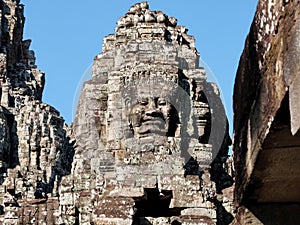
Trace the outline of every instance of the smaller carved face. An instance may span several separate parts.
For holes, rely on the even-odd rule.
[[[150,136],[156,134],[163,136],[172,136],[173,131],[171,129],[176,123],[177,125],[177,120],[172,120],[177,116],[176,111],[172,105],[165,98],[159,97],[154,98],[150,97],[148,98],[142,98],[138,100],[136,104],[131,107],[130,112],[130,125],[131,125],[135,136],[140,138]]]

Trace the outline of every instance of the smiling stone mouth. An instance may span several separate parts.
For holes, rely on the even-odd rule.
[[[166,125],[164,121],[161,119],[150,119],[152,120],[147,120],[143,122],[138,131],[139,134],[142,135],[153,133],[162,135],[166,135],[166,130],[165,125]]]

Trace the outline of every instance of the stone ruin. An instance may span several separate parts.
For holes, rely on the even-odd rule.
[[[199,65],[200,56],[195,48],[193,36],[188,35],[186,27],[177,25],[177,20],[159,11],[150,11],[147,2],[135,4],[118,22],[114,34],[105,37],[101,53],[94,58],[92,78],[84,83],[78,104],[76,118],[69,128],[56,109],[42,102],[45,76],[36,66],[34,53],[30,48],[31,40],[23,40],[24,7],[19,0],[0,0],[0,221],[4,225],[31,224],[169,225],[216,224],[299,224],[299,126],[299,48],[300,12],[299,1],[286,1],[260,0],[241,58],[236,78],[234,96],[234,172],[228,150],[231,141],[228,135],[228,124],[217,86],[207,81],[205,68]]]
[[[236,217],[232,224],[263,224],[267,225],[280,224],[300,224],[300,171],[299,167],[300,155],[300,106],[299,102],[300,92],[300,0],[275,1],[271,0],[259,0],[257,9],[240,61],[235,81],[233,101],[234,113],[234,143],[233,147],[236,179],[234,194],[236,213]]]
[[[200,56],[195,47],[193,36],[188,35],[186,27],[177,25],[177,20],[159,11],[150,11],[147,2],[137,3],[118,21],[115,33],[104,38],[102,52],[94,58],[92,78],[84,83],[78,104],[75,120],[71,127],[67,126],[57,110],[41,101],[44,84],[44,74],[36,68],[34,52],[30,50],[30,40],[22,40],[24,22],[23,5],[17,0],[0,0],[1,19],[0,80],[0,205],[0,220],[2,224],[110,224],[123,225],[228,224],[232,221],[233,205],[232,206],[233,176],[232,163],[228,155],[228,146],[232,143],[228,134],[228,124],[217,86],[213,83],[207,81],[205,69],[198,64]]]
[[[118,21],[115,34],[107,36],[104,40],[102,51],[95,59],[92,79],[84,83],[74,123],[70,128],[65,125],[57,110],[41,101],[44,84],[44,74],[36,68],[34,52],[30,50],[30,40],[22,40],[24,22],[23,7],[18,0],[0,0],[1,18],[0,49],[0,224],[186,224],[299,224],[299,183],[299,126],[299,29],[300,8],[299,0],[284,1],[260,0],[241,58],[235,82],[234,99],[234,172],[227,154],[230,142],[225,114],[216,85],[206,81],[205,69],[199,66],[199,54],[195,49],[193,36],[188,35],[186,27],[177,25],[177,20],[159,11],[150,11],[148,3],[144,2],[132,6],[127,14]]]
[[[72,172],[73,176],[63,177],[61,185],[68,186],[71,179],[74,184],[72,191],[61,191],[60,196],[72,196],[80,219],[80,224],[92,221],[96,224],[216,224],[226,224],[231,218],[232,206],[230,200],[222,195],[222,190],[233,185],[228,160],[228,146],[230,142],[225,114],[216,85],[207,81],[205,69],[199,66],[199,54],[196,49],[193,36],[188,35],[186,27],[177,25],[177,20],[159,11],[150,11],[147,1],[132,6],[125,16],[120,18],[115,29],[115,33],[104,38],[102,52],[95,57],[92,71],[92,79],[84,83],[73,127],[76,145]]]
[[[58,111],[49,105],[42,102],[42,96],[45,80],[44,74],[36,67],[34,53],[30,48],[31,40],[23,40],[23,28],[25,19],[23,14],[24,6],[15,0],[0,0],[0,19],[1,23],[0,42],[0,138],[0,224],[47,224],[58,224],[60,211],[59,185],[63,176],[70,174],[74,152],[70,138],[71,131],[65,124]]]

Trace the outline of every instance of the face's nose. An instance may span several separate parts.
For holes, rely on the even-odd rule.
[[[147,103],[145,110],[146,108],[146,110],[145,114],[148,115],[150,115],[156,112],[157,110],[156,103],[154,99],[153,98],[149,98],[151,99],[148,99],[148,105]]]

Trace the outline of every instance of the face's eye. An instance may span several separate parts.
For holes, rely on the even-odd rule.
[[[142,105],[147,105],[148,103],[148,99],[144,98],[144,99],[139,100],[139,103]]]
[[[163,106],[167,104],[166,100],[162,98],[159,98],[157,102],[157,103],[159,106]]]

